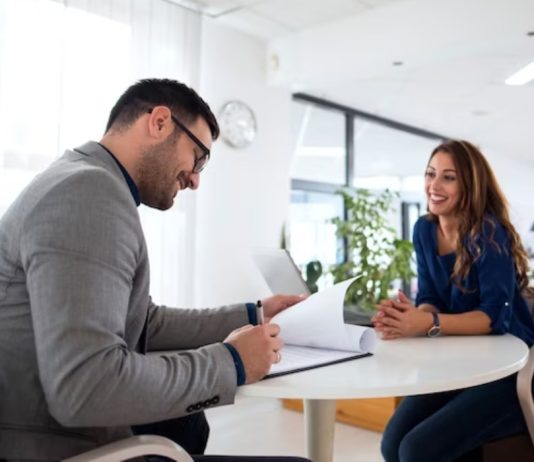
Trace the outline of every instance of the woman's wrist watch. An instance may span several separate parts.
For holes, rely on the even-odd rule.
[[[432,327],[428,330],[426,335],[429,337],[436,337],[440,335],[441,333],[440,320],[438,314],[434,312],[431,312],[432,317],[433,319],[433,323]]]

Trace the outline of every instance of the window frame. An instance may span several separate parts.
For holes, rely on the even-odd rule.
[[[357,152],[354,141],[355,130],[359,119],[373,122],[379,125],[406,133],[436,141],[436,145],[449,138],[439,133],[422,129],[414,126],[376,115],[305,93],[298,92],[291,95],[294,102],[314,105],[324,110],[335,111],[344,115],[345,121],[344,139],[345,155],[345,180],[343,184],[297,179],[291,177],[291,191],[317,192],[321,193],[334,194],[341,188],[351,191],[355,191],[354,182],[356,174],[355,169]],[[400,215],[401,225],[401,238],[411,240],[411,232],[408,214],[404,212],[412,203],[401,200],[401,211]],[[343,261],[346,262],[348,258],[346,240],[344,239],[342,253]],[[343,217],[347,219],[347,210],[343,207]]]

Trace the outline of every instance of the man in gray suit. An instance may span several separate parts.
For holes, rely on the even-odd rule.
[[[112,109],[105,135],[100,142],[90,142],[66,153],[41,174],[18,197],[0,221],[0,459],[49,461],[65,458],[131,435],[131,427],[191,415],[209,407],[232,403],[238,385],[259,381],[280,357],[279,326],[270,323],[258,325],[253,303],[199,310],[175,309],[154,305],[149,296],[149,268],[146,245],[136,207],[141,203],[163,210],[170,208],[179,190],[198,188],[200,173],[209,159],[211,143],[218,137],[218,125],[208,105],[191,89],[177,81],[153,79],[138,82],[127,90]],[[300,297],[276,296],[263,300],[267,319],[298,301]],[[150,350],[184,350],[177,354],[145,355]]]

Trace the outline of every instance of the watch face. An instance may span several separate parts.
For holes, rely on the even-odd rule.
[[[221,129],[221,137],[231,146],[237,148],[242,148],[247,146],[254,140],[257,131],[256,120],[253,111],[246,104],[239,101],[232,101],[225,104],[222,109],[219,116],[219,122]]]
[[[433,325],[435,326],[431,327],[427,333],[427,336],[430,337],[435,337],[439,336],[441,331],[440,326]]]

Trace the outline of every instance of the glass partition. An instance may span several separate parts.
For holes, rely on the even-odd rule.
[[[325,275],[328,266],[334,264],[342,258],[339,254],[341,248],[340,243],[335,234],[335,226],[329,221],[334,217],[343,215],[343,203],[341,195],[298,190],[293,190],[291,194],[290,215],[287,232],[289,237],[288,248],[295,262],[304,274],[306,266],[310,261],[316,260],[320,261],[323,267],[323,276],[318,282],[319,289],[331,284],[331,277]]]
[[[356,116],[354,128],[354,145],[355,155],[354,162],[353,187],[375,190],[389,189],[394,191],[411,193],[424,199],[423,192],[424,181],[423,174],[429,156],[440,140],[430,139],[364,119]]]
[[[293,133],[295,144],[294,156],[292,170],[292,178],[304,180],[338,184],[344,184],[346,175],[345,156],[345,118],[344,114],[305,103],[295,102],[293,106]]]
[[[293,113],[294,159],[292,171],[292,186],[290,212],[287,230],[288,248],[303,272],[308,261],[319,260],[323,265],[323,274],[327,274],[328,266],[346,261],[347,256],[346,243],[335,236],[335,228],[329,220],[336,216],[343,217],[346,213],[342,199],[335,192],[343,188],[350,190],[361,188],[378,193],[386,189],[398,192],[399,196],[388,216],[388,223],[397,230],[400,237],[411,240],[413,226],[419,215],[426,210],[424,191],[424,170],[431,151],[446,137],[315,97],[301,93],[294,95]],[[417,290],[413,279],[405,285],[406,292],[412,296]],[[319,288],[332,283],[332,276],[323,276],[320,281]]]

